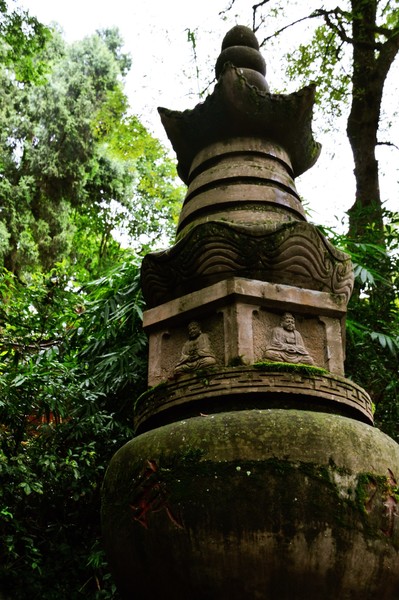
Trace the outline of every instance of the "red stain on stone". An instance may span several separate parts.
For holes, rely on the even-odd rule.
[[[367,485],[366,489],[367,493],[367,497],[364,504],[365,510],[369,513],[372,511],[376,494],[377,492],[377,484],[374,480],[370,480]]]
[[[392,537],[394,532],[395,523],[398,516],[397,499],[395,493],[397,489],[397,483],[392,471],[388,469],[386,498],[384,503],[383,501],[383,505],[385,508],[384,518],[385,526],[380,530],[388,537]]]
[[[180,516],[175,514],[170,505],[169,498],[165,482],[161,482],[158,466],[154,460],[147,460],[145,465],[138,479],[134,492],[132,501],[129,505],[132,510],[133,519],[137,521],[148,530],[149,520],[149,514],[164,510],[171,521],[175,526],[182,529],[184,528]]]

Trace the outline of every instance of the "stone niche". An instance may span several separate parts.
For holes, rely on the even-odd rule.
[[[163,304],[144,312],[144,326],[149,336],[149,364],[148,383],[150,387],[179,378],[182,374],[177,367],[181,358],[183,348],[188,339],[188,327],[191,321],[198,322],[202,332],[208,338],[210,350],[215,360],[214,365],[220,367],[251,365],[267,360],[267,351],[270,346],[274,328],[279,326],[283,313],[291,313],[295,320],[295,328],[301,337],[305,348],[312,361],[302,360],[336,375],[344,375],[344,322],[346,311],[346,302],[342,295],[303,289],[291,286],[233,277]],[[187,373],[198,370],[195,366],[187,369]]]

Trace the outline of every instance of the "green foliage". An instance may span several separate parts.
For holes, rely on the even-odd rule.
[[[131,67],[132,63],[130,55],[123,53],[122,50],[124,42],[117,28],[111,28],[109,29],[98,30],[97,33],[100,37],[105,43],[107,47],[112,53],[114,57],[118,64],[120,71],[123,77],[128,73]]]
[[[356,276],[354,293],[349,303],[347,325],[347,354],[345,366],[346,375],[361,385],[369,392],[376,407],[375,419],[378,426],[396,440],[399,441],[399,379],[398,366],[399,344],[399,307],[398,303],[399,287],[399,214],[385,211],[384,216],[384,238],[385,242],[384,246],[354,240],[343,235],[334,235],[332,242],[351,255]],[[374,224],[370,222],[370,239],[374,234],[372,230]]]
[[[0,280],[0,514],[0,590],[5,600],[25,600],[27,591],[32,599],[77,598],[117,598],[100,542],[100,488],[106,467],[115,451],[133,435],[132,410],[134,400],[145,390],[147,350],[141,323],[143,302],[140,293],[138,260],[133,252],[122,250],[116,237],[123,232],[136,248],[153,243],[157,237],[166,242],[181,199],[181,188],[177,187],[175,167],[163,148],[130,112],[122,80],[130,66],[130,59],[122,50],[122,41],[117,30],[106,30],[68,47],[57,32],[44,30],[34,21],[18,21],[17,16],[8,16],[0,0],[0,95],[0,266],[4,264]],[[28,33],[26,40],[11,36],[18,22]],[[24,83],[18,81],[24,69]]]
[[[11,12],[8,10],[6,1],[0,2],[0,63],[12,70],[15,77],[19,82],[40,82],[47,71],[47,66],[45,61],[38,59],[38,54],[45,46],[50,36],[50,31],[35,18],[31,16],[28,12],[17,9]]]
[[[329,372],[323,368],[314,366],[300,363],[293,364],[293,363],[265,361],[254,363],[254,368],[266,372],[276,372],[301,374],[310,377],[319,375],[323,375]]]
[[[337,34],[324,24],[315,29],[311,42],[301,44],[292,52],[286,56],[287,64],[286,72],[290,80],[297,80],[300,85],[306,85],[311,81],[317,84],[317,92],[316,101],[323,106],[323,111],[327,118],[329,128],[342,113],[347,105],[350,98],[350,67],[348,57],[343,51],[342,41]]]
[[[125,115],[119,122],[117,126],[109,127],[107,114],[101,113],[98,117],[104,132],[104,143],[114,158],[128,163],[133,180],[133,194],[123,202],[119,208],[118,215],[119,221],[118,225],[133,245],[138,249],[138,240],[141,247],[147,249],[157,244],[166,245],[174,234],[183,198],[183,188],[177,181],[177,175],[175,163],[171,160],[158,140],[153,137],[135,116]]]
[[[96,384],[96,388],[103,394],[112,394],[116,389],[119,393],[128,386],[139,386],[147,363],[145,336],[136,334],[141,329],[143,302],[141,294],[139,271],[135,262],[127,261],[110,270],[101,278],[87,284],[85,289],[89,299],[86,303],[86,310],[82,317],[82,323],[87,339],[87,346],[79,353]],[[80,346],[80,329],[75,329],[76,343]]]
[[[253,7],[254,19],[258,33],[267,30],[269,34],[262,44],[279,37],[280,47],[283,40],[290,45],[288,37],[295,31],[302,41],[285,55],[283,60],[288,81],[295,81],[297,85],[307,85],[311,80],[317,84],[317,101],[320,105],[330,128],[349,105],[352,95],[361,93],[353,79],[359,57],[354,57],[353,49],[363,44],[363,50],[374,47],[374,57],[376,61],[387,49],[387,45],[396,43],[393,39],[398,33],[399,15],[398,2],[377,2],[366,0],[347,0],[336,6],[310,3],[290,3],[294,10],[288,11],[284,14],[284,5],[278,0],[272,2],[260,3]],[[361,39],[363,26],[368,35],[367,39]],[[361,25],[359,31],[354,30],[353,26],[356,21]],[[390,51],[394,59],[395,52],[393,47]],[[375,66],[383,70],[383,64]],[[362,90],[368,94],[372,90]]]
[[[122,78],[130,66],[130,58],[122,52],[122,41],[117,30],[105,30],[67,47],[56,30],[36,57],[47,64],[47,79],[38,85],[19,86],[8,69],[0,66],[0,79],[4,103],[0,105],[0,164],[2,171],[0,182],[0,229],[6,233],[0,244],[0,256],[6,269],[23,277],[41,267],[45,273],[61,260],[67,260],[91,279],[111,263],[119,249],[115,241],[115,230],[124,231],[126,242],[134,240],[136,249],[143,243],[151,243],[164,232],[166,240],[171,231],[169,223],[175,218],[182,196],[181,188],[177,187],[175,167],[163,148],[129,111]]]
[[[345,132],[353,154],[356,189],[352,206],[348,211],[350,233],[352,237],[362,236],[365,241],[370,232],[369,223],[374,222],[378,245],[384,244],[383,202],[381,197],[376,149],[378,144],[396,145],[389,141],[390,131],[385,127],[395,116],[394,88],[391,102],[385,102],[387,83],[391,83],[389,76],[390,70],[399,54],[399,10],[397,2],[380,2],[373,0],[347,0],[335,5],[331,3],[305,3],[291,2],[287,11],[280,0],[269,0],[252,6],[254,28],[258,34],[266,30],[269,34],[262,40],[262,45],[278,37],[280,43],[288,43],[290,49],[282,61],[288,79],[296,85],[307,85],[311,80],[317,84],[317,100],[321,117],[316,124],[324,130],[339,132],[345,121],[339,117],[347,115]],[[299,46],[292,40],[301,38]]]
[[[47,276],[34,275],[27,286],[5,271],[1,283],[3,303],[0,319],[1,334],[0,353],[0,412],[1,434],[0,459],[0,533],[2,544],[0,567],[0,587],[6,599],[24,600],[28,588],[30,597],[51,600],[55,598],[117,598],[101,547],[99,518],[100,504],[99,492],[106,466],[114,452],[133,435],[131,419],[133,401],[145,388],[146,340],[141,327],[142,301],[139,289],[139,269],[133,257],[127,257],[126,261],[96,281],[81,288],[74,286],[69,274],[59,268]]]

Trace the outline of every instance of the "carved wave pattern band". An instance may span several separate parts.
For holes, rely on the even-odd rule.
[[[173,247],[166,251],[147,255],[143,261],[142,272],[142,287],[149,308],[230,277],[242,277],[275,283],[282,283],[319,291],[343,294],[348,302],[353,288],[353,272],[350,259],[346,254],[334,248],[318,231],[313,225],[305,222],[296,222],[285,224],[271,230],[264,227],[255,227],[219,222],[211,222],[198,225]]]

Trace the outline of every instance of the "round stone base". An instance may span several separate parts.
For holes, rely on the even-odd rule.
[[[271,409],[267,410],[247,410],[200,416],[160,427],[139,436],[124,446],[113,458],[104,481],[102,515],[105,544],[118,587],[124,599],[207,600],[216,599],[247,600],[336,600],[393,600],[399,597],[399,530],[397,500],[399,468],[399,445],[375,428],[342,416],[306,411]]]

